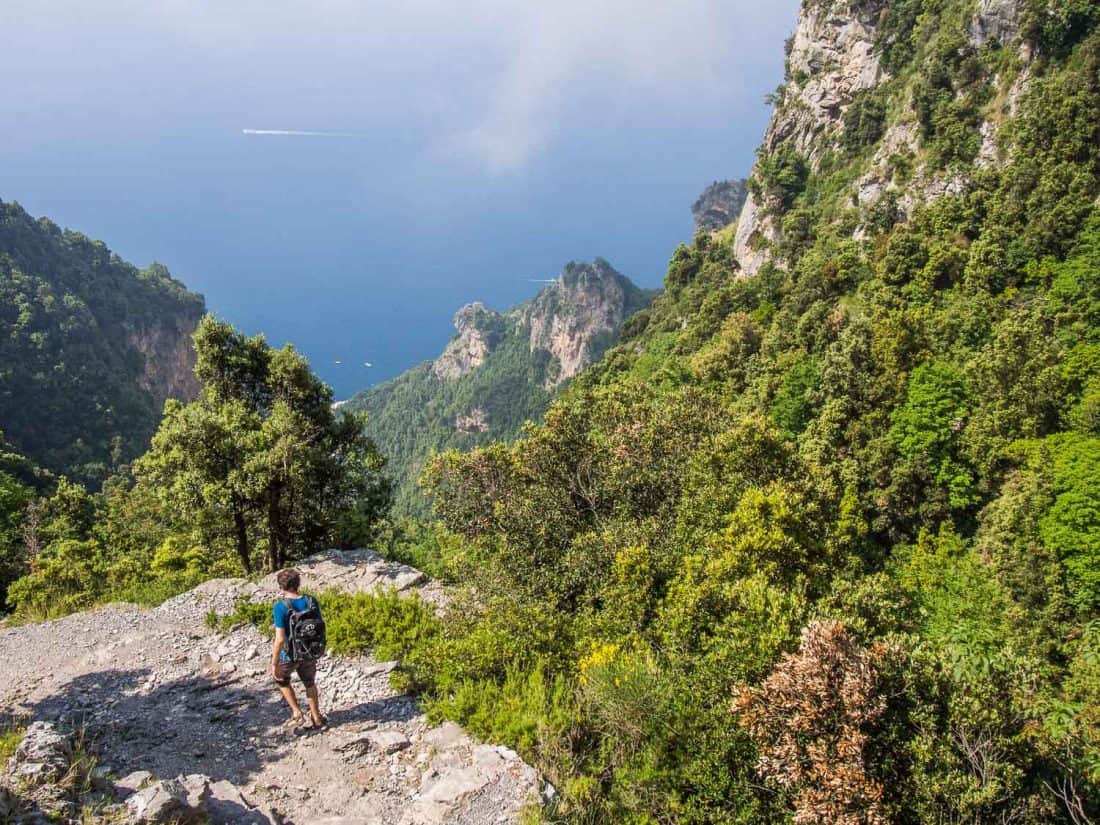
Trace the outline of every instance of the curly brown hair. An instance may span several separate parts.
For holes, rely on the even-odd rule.
[[[276,577],[278,584],[282,590],[294,593],[298,592],[300,585],[300,572],[294,568],[286,568],[278,572]]]

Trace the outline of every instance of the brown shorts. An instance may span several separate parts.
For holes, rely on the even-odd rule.
[[[315,686],[316,661],[305,661],[295,662],[279,661],[274,670],[274,677],[277,684],[281,687],[289,687],[291,675],[296,672],[306,688],[311,688]]]

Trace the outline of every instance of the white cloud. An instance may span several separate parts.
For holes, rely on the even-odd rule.
[[[520,169],[544,146],[569,98],[598,83],[609,96],[641,96],[651,98],[731,97],[744,87],[734,68],[742,51],[761,53],[761,48],[782,49],[781,39],[772,35],[793,24],[793,2],[780,2],[765,8],[755,2],[713,2],[709,0],[682,0],[678,2],[641,2],[634,0],[556,0],[552,3],[532,3],[517,21],[511,43],[511,59],[489,95],[483,115],[474,127],[459,135],[459,141],[497,172]],[[792,23],[775,25],[788,13]]]
[[[181,43],[229,88],[240,87],[241,119],[314,123],[316,112],[292,110],[318,98],[331,110],[345,102],[349,121],[331,125],[357,130],[385,125],[386,108],[421,118],[439,148],[471,158],[495,173],[520,170],[552,142],[557,126],[573,101],[586,97],[596,111],[671,103],[686,111],[700,102],[720,106],[744,90],[744,73],[762,57],[773,67],[781,56],[782,37],[792,29],[798,0],[526,0],[233,0],[117,0],[98,18],[82,12],[84,0],[41,0],[14,14],[14,24],[45,21],[60,26],[74,14],[82,15],[88,29],[127,26],[144,31],[152,43],[167,37]]]

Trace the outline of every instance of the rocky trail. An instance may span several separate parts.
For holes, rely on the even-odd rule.
[[[524,806],[538,800],[537,773],[509,749],[475,742],[454,724],[431,728],[412,698],[396,694],[388,680],[393,664],[362,658],[327,657],[318,664],[318,682],[330,728],[316,733],[292,733],[281,727],[289,715],[267,672],[271,643],[250,625],[222,633],[206,627],[206,614],[228,615],[239,597],[268,602],[279,596],[272,578],[254,584],[242,579],[212,580],[151,610],[118,604],[40,624],[0,630],[0,701],[9,714],[33,722],[5,774],[15,796],[0,800],[0,818],[36,820],[30,808],[48,809],[52,785],[69,767],[72,731],[83,731],[96,760],[95,787],[102,799],[101,816],[111,822],[202,821],[231,823],[312,825],[453,823],[463,825],[517,822]],[[441,596],[418,570],[385,561],[371,551],[329,551],[300,564],[306,593],[338,588],[352,592],[388,587],[434,599]]]

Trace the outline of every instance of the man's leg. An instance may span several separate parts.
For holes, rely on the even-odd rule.
[[[279,690],[292,712],[292,718],[303,718],[303,713],[299,704],[293,687],[289,685],[285,686],[280,685]]]
[[[319,708],[319,689],[314,685],[306,689],[306,693],[310,712],[311,719],[315,725],[319,725],[323,722]]]
[[[275,678],[280,692],[292,712],[291,720],[304,718],[294,690],[290,682],[290,668],[281,663],[275,668]]]
[[[315,683],[316,671],[316,666],[314,662],[304,662],[298,665],[298,673],[305,686],[311,719],[314,725],[318,726],[322,724],[323,718],[319,709],[319,690]]]

